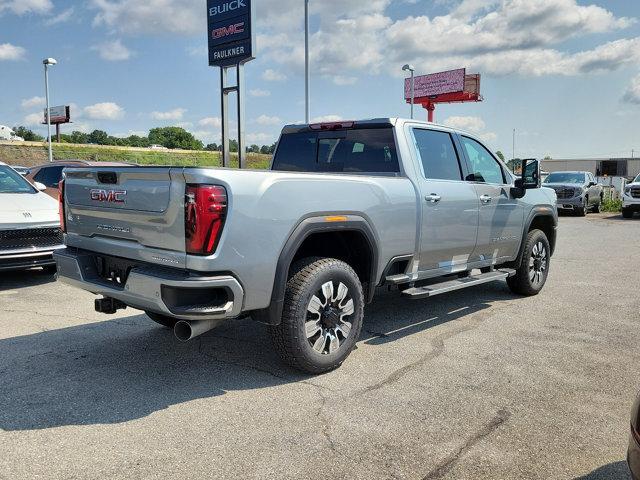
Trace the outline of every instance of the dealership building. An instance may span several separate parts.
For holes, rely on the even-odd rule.
[[[640,158],[611,158],[607,159],[601,158],[599,159],[553,159],[543,160],[542,165],[543,170],[550,173],[561,171],[587,171],[597,176],[621,177],[634,178],[640,174]]]

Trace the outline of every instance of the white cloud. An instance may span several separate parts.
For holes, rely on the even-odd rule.
[[[40,112],[42,113],[33,113],[28,115],[24,117],[23,122],[26,126],[38,126],[42,124],[44,119],[44,112]]]
[[[176,108],[169,111],[163,112],[155,111],[150,114],[151,118],[155,120],[164,121],[173,121],[182,120],[183,117],[187,110],[183,108]]]
[[[314,123],[337,122],[343,120],[342,116],[336,115],[329,115],[319,116],[312,119],[311,122]]]
[[[254,97],[269,97],[271,94],[271,92],[267,90],[259,89],[253,89],[249,91],[249,94]]]
[[[249,133],[246,135],[246,139],[248,143],[253,144],[259,143],[272,142],[273,140],[273,135],[271,135],[264,133]]]
[[[22,47],[16,46],[9,43],[0,44],[0,61],[9,60],[22,60],[26,54],[26,50]]]
[[[486,125],[484,121],[480,117],[470,116],[451,116],[444,121],[444,125],[449,126],[453,128],[459,129],[466,130],[470,132],[476,133],[480,132],[485,129]]]
[[[57,15],[45,21],[45,25],[51,26],[55,25],[69,21],[72,17],[74,13],[74,7],[70,7]]]
[[[355,77],[337,75],[332,77],[332,82],[339,86],[343,86],[354,85],[357,81],[358,79],[359,78]]]
[[[623,101],[636,104],[640,104],[640,74],[632,80],[623,97]]]
[[[84,108],[83,112],[88,118],[96,120],[117,120],[123,118],[125,114],[124,109],[115,103],[111,102],[105,102],[101,103],[98,103]]]
[[[29,109],[37,107],[43,107],[46,105],[46,101],[45,97],[34,96],[34,97],[27,99],[22,99],[21,104],[22,108],[27,109]]]
[[[287,76],[281,72],[276,71],[272,69],[268,69],[263,72],[262,77],[265,81],[272,81],[276,82],[279,81],[283,81],[287,79]]]
[[[268,116],[263,114],[256,119],[256,122],[261,125],[267,126],[272,125],[281,125],[282,121],[279,117],[275,116]]]
[[[22,15],[30,13],[43,14],[49,13],[53,8],[52,0],[0,0],[0,14],[6,11],[8,11],[17,15]]]
[[[497,135],[493,132],[485,132],[486,124],[482,118],[474,116],[452,116],[444,120],[443,124],[453,128],[467,131],[474,134],[487,143],[494,143],[497,139]]]
[[[204,7],[201,3],[190,0],[92,0],[91,4],[98,12],[94,19],[94,25],[103,25],[119,32],[132,35],[169,33],[183,35],[195,35],[206,31],[206,19]]]
[[[91,49],[97,51],[102,59],[109,61],[122,61],[129,60],[133,53],[122,43],[120,39],[116,40],[107,42],[91,47]]]
[[[222,124],[222,122],[221,118],[217,117],[208,117],[201,119],[198,123],[199,125],[204,127],[221,128]]]

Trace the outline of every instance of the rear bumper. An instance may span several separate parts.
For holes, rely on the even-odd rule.
[[[134,267],[130,272],[123,287],[101,279],[97,274],[93,253],[67,249],[55,253],[54,258],[58,268],[58,280],[84,290],[118,300],[131,307],[145,311],[150,311],[183,320],[217,320],[238,317],[242,312],[244,297],[243,288],[235,278],[227,275],[213,276],[194,276],[181,271],[149,266]]]
[[[54,265],[55,263],[53,256],[54,251],[65,248],[61,245],[62,246],[36,250],[32,249],[27,251],[22,251],[0,252],[0,271],[10,271],[27,269],[35,267]]]

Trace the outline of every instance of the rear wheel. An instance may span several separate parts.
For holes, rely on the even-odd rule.
[[[361,283],[355,271],[347,264],[339,260],[327,258],[310,258],[302,261],[294,266],[287,284],[282,320],[280,325],[270,327],[270,332],[274,346],[283,361],[294,368],[312,374],[319,374],[338,368],[350,354],[358,339],[362,325],[364,305],[364,297]]]
[[[145,312],[148,317],[155,322],[163,326],[168,328],[173,329],[179,320],[164,315],[151,312]]]
[[[603,199],[599,199],[598,203],[595,204],[593,208],[593,212],[596,213],[600,213],[601,210],[602,200]]]
[[[517,268],[516,275],[507,279],[508,286],[514,293],[527,296],[533,296],[538,294],[545,285],[548,275],[551,257],[551,249],[546,235],[540,230],[535,229],[529,232],[526,239],[524,250],[520,264]]]

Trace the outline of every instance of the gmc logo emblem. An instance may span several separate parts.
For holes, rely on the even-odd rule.
[[[213,30],[212,35],[212,39],[217,39],[237,34],[244,33],[245,29],[245,21],[240,23],[234,24],[227,27],[224,27]]]
[[[125,200],[127,193],[126,191],[119,191],[107,190],[95,189],[90,191],[91,200],[99,202],[110,203],[125,203]]]

